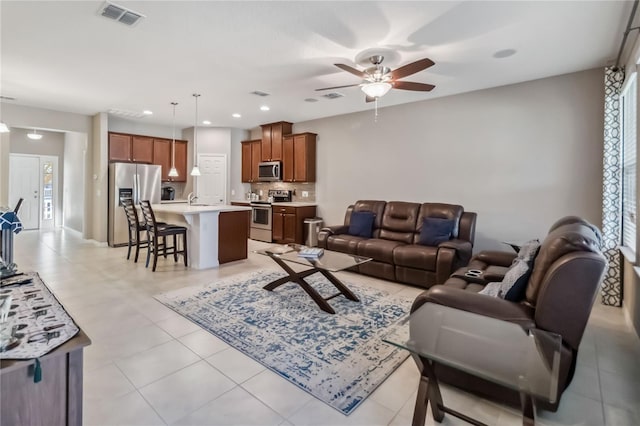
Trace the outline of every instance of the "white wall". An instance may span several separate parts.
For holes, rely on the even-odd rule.
[[[62,223],[63,192],[64,180],[64,150],[65,138],[64,133],[59,132],[41,131],[37,131],[44,136],[39,140],[31,140],[27,136],[32,130],[12,128],[10,134],[10,153],[16,153],[43,156],[53,156],[58,157],[57,176],[57,187],[54,202],[54,209],[55,225],[59,227]]]
[[[108,130],[112,132],[119,132],[126,133],[172,139],[172,126],[149,124],[139,120],[138,121],[130,120],[108,114]],[[175,135],[178,140],[180,137],[181,130],[176,128]]]
[[[603,113],[603,70],[597,69],[508,86],[381,109],[377,124],[373,110],[294,124],[294,132],[312,131],[318,134],[317,155],[317,198],[319,214],[330,225],[342,223],[346,207],[358,199],[372,199],[454,203],[478,214],[475,250],[505,248],[499,241],[519,241],[544,236],[552,222],[565,215],[577,214],[600,226],[601,215]]]
[[[232,160],[242,157],[242,148],[241,141],[249,139],[249,132],[241,129],[231,129],[230,160],[230,164],[228,168],[230,173],[230,183],[229,200],[241,200],[245,199],[244,194],[250,190],[250,184],[242,183],[242,166],[241,162]]]
[[[83,184],[85,177],[87,150],[87,137],[85,133],[71,132],[65,133],[64,154],[64,173],[63,178],[65,182],[63,199],[64,205],[64,226],[82,233],[88,223],[91,223],[91,217],[85,217],[85,193]]]

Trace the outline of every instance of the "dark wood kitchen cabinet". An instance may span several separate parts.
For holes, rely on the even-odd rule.
[[[291,243],[304,244],[304,219],[316,217],[316,206],[297,207],[274,205],[272,208],[272,238],[275,243]]]
[[[317,135],[313,133],[302,133],[300,134],[294,134],[285,136],[283,140],[283,181],[288,182],[315,182],[316,178],[316,143]]]
[[[131,140],[131,161],[138,163],[153,163],[154,138],[145,136],[140,136],[132,135]]]
[[[261,160],[261,140],[252,140],[248,141],[242,141],[242,181],[247,183],[258,182],[258,165]]]
[[[154,139],[153,154],[153,159],[152,163],[162,167],[162,182],[186,182],[187,166],[186,167],[187,147],[187,141],[175,140],[175,166],[178,173],[178,177],[170,177],[168,176],[171,166],[172,153],[171,150],[172,140],[166,139]]]
[[[127,134],[122,134],[109,132],[109,161],[115,161],[130,162],[132,157],[131,154],[131,144],[132,136]]]
[[[292,133],[292,123],[281,121],[283,122],[279,122],[261,125],[262,129],[261,152],[261,161],[283,161],[283,136]]]

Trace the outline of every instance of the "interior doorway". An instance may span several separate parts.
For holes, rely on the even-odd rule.
[[[19,212],[19,217],[25,229],[52,228],[60,223],[55,207],[62,204],[58,202],[58,156],[44,156],[21,154],[10,154],[9,187],[9,203],[11,207],[15,206],[20,198],[24,199]]]
[[[224,154],[198,154],[198,162],[201,174],[198,178],[197,193],[198,199],[198,203],[213,205],[226,204],[227,172],[227,156]]]

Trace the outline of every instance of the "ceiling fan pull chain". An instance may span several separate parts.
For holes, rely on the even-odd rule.
[[[375,110],[374,119],[374,123],[377,123],[378,119],[378,99],[376,96],[375,101]]]

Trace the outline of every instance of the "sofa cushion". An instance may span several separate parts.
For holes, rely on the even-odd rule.
[[[373,239],[366,239],[358,243],[357,252],[358,256],[370,257],[375,260],[393,265],[393,255],[394,249],[404,245],[403,243],[395,241],[371,238]]]
[[[392,254],[396,265],[426,270],[436,271],[437,247],[412,244],[397,247]]]
[[[373,225],[376,217],[375,213],[368,211],[354,211],[351,215],[349,227],[348,232],[349,235],[362,237],[365,238],[371,238],[373,229]]]
[[[428,217],[433,218],[439,218],[453,220],[454,222],[454,227],[451,234],[451,238],[458,238],[460,230],[460,221],[464,211],[463,207],[459,205],[446,204],[442,203],[425,203],[421,205],[417,221],[417,227],[416,232],[414,235],[414,243],[418,245],[423,224],[423,219]]]
[[[384,239],[398,241],[408,244],[412,244],[417,224],[417,219],[420,207],[420,204],[407,202],[393,201],[387,203],[383,215],[379,238]]]
[[[427,217],[423,219],[422,228],[420,234],[419,244],[430,246],[437,246],[441,243],[450,239],[451,239],[452,233],[454,226],[454,221],[449,219]]]
[[[518,302],[524,299],[526,289],[533,267],[535,257],[540,247],[540,241],[536,239],[527,242],[521,246],[518,255],[514,260],[512,266],[509,268],[501,282],[491,282],[484,287],[479,293],[502,298],[514,302]]]
[[[345,218],[345,225],[349,225],[351,220],[351,213],[356,212],[367,211],[372,212],[376,215],[373,227],[373,237],[378,239],[379,235],[379,228],[381,227],[384,210],[386,205],[386,201],[374,200],[358,200],[347,211]]]
[[[348,235],[349,234],[341,234],[328,237],[327,240],[326,248],[330,250],[345,253],[357,255],[357,247],[359,242],[366,240],[366,238]]]

